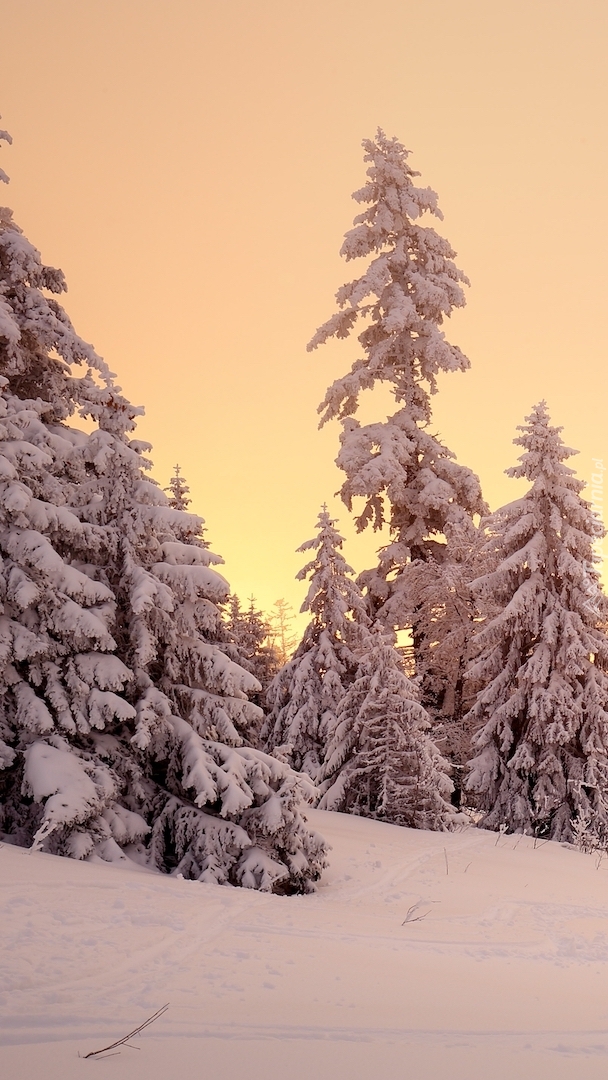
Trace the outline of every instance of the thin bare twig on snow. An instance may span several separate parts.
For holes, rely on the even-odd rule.
[[[415,922],[420,921],[426,917],[429,913],[430,909],[422,914],[415,917],[413,917],[414,911],[420,906],[420,902],[417,902],[410,907],[407,912],[405,920],[401,924],[402,926],[406,924]]]
[[[112,1056],[109,1052],[121,1046],[126,1046],[132,1049],[140,1049],[129,1044],[129,1040],[140,1033],[163,1015],[169,1007],[169,1003],[166,1003],[141,1024],[125,1036],[104,1048],[96,1051],[90,1052],[85,1055],[77,1055],[85,1059],[92,1058],[104,1054]]]

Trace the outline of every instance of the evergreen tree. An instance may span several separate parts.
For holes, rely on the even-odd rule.
[[[246,670],[251,672],[260,684],[262,690],[250,698],[263,708],[267,688],[280,666],[278,651],[272,642],[273,634],[271,624],[258,607],[253,596],[249,598],[249,606],[243,611],[239,597],[231,593],[226,610],[226,624],[231,639],[236,646],[239,661]]]
[[[337,706],[337,722],[320,775],[323,793],[319,807],[360,815],[415,828],[440,829],[448,827],[455,815],[449,802],[452,786],[448,774],[448,765],[429,736],[430,721],[402,667],[402,660],[385,631],[376,626],[375,631],[366,634],[366,644],[361,653],[355,679]]]
[[[468,281],[454,263],[454,250],[433,228],[418,223],[424,212],[442,218],[435,192],[415,186],[406,148],[379,130],[376,139],[363,141],[369,181],[352,198],[367,207],[354,219],[354,227],[346,235],[341,252],[346,260],[374,256],[362,276],[341,287],[336,295],[340,310],[317,331],[307,348],[314,349],[332,337],[346,338],[361,318],[368,321],[358,338],[363,353],[346,376],[332,383],[320,408],[323,423],[335,417],[342,421],[341,449],[336,462],[347,475],[340,494],[350,510],[355,498],[362,497],[366,503],[355,522],[360,530],[371,524],[379,530],[388,520],[392,541],[381,550],[378,568],[360,575],[375,613],[391,627],[414,627],[415,662],[420,663],[430,644],[418,635],[415,623],[418,604],[409,575],[413,565],[434,555],[437,563],[445,552],[445,537],[450,525],[485,510],[477,476],[455,462],[453,453],[430,431],[431,411],[430,396],[436,392],[438,373],[468,369],[470,363],[458,347],[448,342],[441,327],[444,319],[465,302],[462,284]],[[385,421],[362,425],[354,417],[361,393],[379,384],[389,384],[399,410]]]
[[[418,640],[426,642],[428,646],[419,657],[417,672],[421,699],[431,719],[433,737],[452,765],[456,802],[460,799],[462,771],[471,758],[472,721],[469,712],[475,700],[476,685],[472,679],[465,676],[472,654],[475,636],[483,624],[486,608],[483,612],[471,586],[471,581],[488,568],[489,552],[481,553],[483,535],[466,514],[460,522],[446,525],[447,542],[440,561],[432,555],[425,561],[419,560],[412,565],[408,575],[409,605],[414,612],[414,634]]]
[[[173,509],[186,511],[192,500],[188,497],[190,489],[181,473],[180,467],[177,463],[174,467],[174,474],[171,478],[168,485],[164,490],[169,493],[169,504]]]
[[[479,730],[474,740],[477,755],[470,765],[468,787],[478,796],[486,827],[544,835],[557,840],[572,840],[574,821],[589,818],[599,836],[608,836],[608,638],[599,623],[606,606],[593,563],[592,545],[597,535],[597,522],[588,504],[580,495],[584,485],[564,462],[576,452],[563,445],[559,428],[551,426],[545,402],[535,407],[514,443],[524,448],[519,465],[507,470],[509,476],[528,479],[533,485],[525,496],[494,514],[489,545],[493,554],[499,539],[503,557],[497,568],[474,583],[498,607],[498,614],[483,627],[476,640],[476,661],[470,672],[483,686],[470,716]]]
[[[221,561],[198,541],[202,520],[168,506],[160,489],[143,478],[141,451],[114,434],[102,475],[96,476],[95,489],[104,493],[104,501],[94,504],[95,515],[107,515],[107,524],[116,533],[116,576],[111,583],[127,633],[123,645],[125,662],[135,674],[129,698],[137,713],[131,742],[143,757],[155,785],[142,806],[152,826],[151,853],[157,865],[203,880],[229,882],[265,889],[277,887],[306,888],[323,866],[323,844],[306,827],[301,814],[303,801],[312,796],[312,789],[280,762],[252,748],[262,712],[247,697],[261,689],[257,680],[230,657],[221,610],[229,594],[228,584],[213,567]]]
[[[103,361],[75,334],[66,314],[52,295],[66,290],[61,272],[46,267],[5,210],[0,219],[0,592],[0,677],[4,700],[0,732],[0,828],[10,840],[77,857],[121,858],[145,839],[157,867],[207,881],[227,882],[265,889],[308,889],[324,865],[324,842],[306,827],[301,811],[313,790],[284,764],[248,746],[247,731],[260,712],[246,697],[260,688],[254,677],[230,659],[220,608],[229,591],[201,534],[203,520],[172,506],[158,486],[146,477],[148,445],[131,438],[139,410],[125,400]],[[66,422],[75,412],[95,422],[90,435]],[[85,364],[87,374],[75,378],[71,367]]]
[[[309,590],[300,610],[313,616],[294,655],[279,672],[269,687],[267,698],[271,711],[265,723],[262,734],[269,751],[281,747],[285,759],[314,778],[318,775],[328,739],[336,723],[336,712],[346,684],[352,679],[356,666],[354,651],[361,637],[361,630],[368,622],[364,601],[359,589],[350,576],[354,573],[341,553],[344,540],[334,527],[336,523],[324,506],[318,517],[317,535],[297,548],[299,552],[312,551],[314,556],[297,575],[298,580],[310,579]]]
[[[274,604],[270,617],[270,621],[272,642],[281,666],[287,663],[296,645],[296,637],[292,626],[295,616],[290,604],[284,599],[280,598]]]
[[[91,569],[91,560],[107,558],[105,531],[80,519],[73,507],[75,487],[73,460],[74,439],[87,437],[70,429],[65,420],[99,398],[99,384],[111,387],[111,375],[103,361],[77,335],[54,296],[66,290],[62,272],[43,265],[39,255],[13,221],[11,211],[0,209],[0,597],[3,606],[0,621],[0,689],[4,701],[0,721],[0,830],[16,843],[30,843],[81,858],[94,848],[106,859],[116,855],[119,843],[139,842],[150,830],[146,821],[120,801],[120,779],[109,763],[94,753],[93,742],[99,730],[134,719],[134,711],[122,692],[132,674],[116,654],[115,599],[110,588]],[[71,370],[85,364],[88,373],[77,379]]]

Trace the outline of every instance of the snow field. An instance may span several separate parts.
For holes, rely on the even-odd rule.
[[[261,1079],[278,1071],[294,1080],[383,1077],[387,1080],[483,1080],[605,1078],[608,1061],[608,863],[555,844],[473,830],[449,835],[414,831],[349,816],[313,811],[310,822],[332,843],[331,862],[315,895],[283,897],[160,876],[144,870],[77,862],[4,845],[0,850],[0,905],[3,942],[0,999],[0,1074],[4,1080],[98,1080],[163,1080],[182,1075]],[[117,1056],[87,1060],[77,1057],[123,1036],[168,1000],[169,1012]]]

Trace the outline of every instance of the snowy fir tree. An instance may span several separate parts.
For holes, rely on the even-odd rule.
[[[1,627],[0,690],[4,701],[0,721],[0,829],[17,843],[31,843],[78,857],[88,854],[95,840],[100,855],[108,854],[117,835],[125,842],[138,842],[149,830],[145,819],[117,801],[119,783],[114,769],[91,749],[90,733],[109,724],[122,724],[135,714],[122,692],[132,674],[118,657],[114,629],[116,601],[108,585],[89,571],[89,562],[107,558],[105,531],[82,521],[74,510],[73,438],[66,421],[77,409],[85,410],[112,381],[107,367],[75,333],[55,297],[66,289],[62,273],[42,264],[38,254],[13,222],[10,210],[0,209],[0,577]],[[82,378],[73,377],[71,370],[85,364],[89,372]]]
[[[337,721],[319,777],[323,793],[319,807],[375,818],[403,826],[436,830],[447,828],[455,819],[455,812],[449,801],[453,786],[448,775],[449,767],[429,735],[430,723],[428,715],[419,702],[414,687],[403,671],[402,660],[386,631],[378,626],[366,635],[366,644],[361,652],[355,680],[337,705]]]
[[[142,803],[152,825],[151,850],[156,864],[202,880],[228,881],[264,889],[286,885],[302,889],[318,874],[322,860],[322,844],[305,826],[301,814],[305,783],[281,763],[251,748],[250,729],[255,736],[261,712],[247,697],[261,688],[255,678],[232,659],[220,606],[228,598],[229,586],[213,567],[221,561],[197,540],[202,520],[167,506],[163,492],[142,477],[141,448],[116,435],[102,442],[111,453],[92,485],[104,498],[93,506],[93,515],[106,520],[116,538],[116,574],[111,584],[125,629],[124,659],[135,678],[129,696],[136,713],[131,743],[143,755],[156,787]]]
[[[422,701],[431,718],[433,738],[452,765],[457,802],[460,797],[462,772],[471,757],[472,720],[470,714],[477,688],[473,679],[465,677],[473,652],[475,636],[488,614],[487,604],[483,609],[470,583],[488,568],[489,551],[482,554],[481,547],[486,534],[476,527],[468,515],[463,515],[460,521],[446,525],[446,542],[440,561],[431,554],[426,561],[417,560],[411,567],[405,584],[410,591],[409,606],[414,613],[413,626],[416,638],[428,645],[418,658],[417,679]]]
[[[66,290],[62,273],[46,266],[4,209],[0,213],[0,688],[4,697],[0,725],[0,831],[10,841],[80,858],[121,859],[129,853],[187,877],[264,889],[307,890],[324,866],[324,844],[302,819],[303,804],[313,796],[310,785],[281,762],[250,747],[246,733],[260,712],[247,698],[260,688],[254,677],[231,659],[220,608],[230,592],[201,533],[203,521],[174,506],[147,476],[146,444],[131,438],[138,412],[121,394],[104,362],[77,336],[55,296]],[[94,422],[90,433],[67,423],[75,414]]]
[[[476,639],[476,661],[470,673],[483,686],[471,714],[478,730],[474,740],[476,755],[470,766],[468,786],[485,812],[483,826],[545,836],[558,840],[572,841],[577,820],[590,820],[598,836],[608,837],[608,639],[599,622],[607,609],[593,561],[593,545],[599,526],[589,504],[580,495],[584,485],[564,462],[576,452],[563,445],[558,428],[552,426],[544,401],[535,407],[514,442],[525,449],[518,465],[506,471],[510,476],[529,480],[532,486],[525,496],[494,514],[489,544],[492,554],[499,538],[503,556],[498,566],[473,584],[499,608],[498,614],[484,625]]]
[[[169,496],[169,504],[173,509],[182,510],[186,510],[191,503],[189,496],[190,489],[181,473],[179,464],[174,465],[174,473],[169,482],[169,484],[164,490],[168,492]]]
[[[342,421],[341,448],[336,462],[346,475],[340,494],[350,510],[356,498],[364,498],[364,506],[356,520],[359,530],[370,524],[378,530],[388,521],[392,541],[382,549],[378,568],[360,575],[375,613],[388,625],[401,629],[415,623],[416,601],[408,580],[409,568],[418,561],[426,561],[432,552],[438,562],[445,550],[446,528],[466,513],[472,516],[485,510],[476,474],[454,462],[454,454],[432,433],[430,397],[436,391],[439,372],[464,371],[470,363],[458,347],[448,342],[441,327],[444,319],[465,302],[462,285],[468,281],[454,262],[455,251],[433,228],[418,223],[426,212],[442,219],[435,191],[413,185],[416,174],[408,164],[409,150],[379,129],[375,140],[364,140],[368,182],[352,196],[365,207],[346,236],[340,253],[347,261],[373,256],[362,276],[342,286],[335,295],[340,309],[316,333],[307,347],[313,350],[331,338],[347,338],[361,319],[367,322],[358,339],[363,352],[348,374],[332,383],[320,408],[323,423],[335,417]],[[361,393],[379,384],[388,385],[399,408],[387,421],[362,425],[354,417]],[[414,643],[417,663],[428,644],[415,634]]]
[[[361,637],[361,631],[369,622],[361,592],[352,578],[354,572],[342,555],[343,538],[335,528],[336,522],[324,506],[318,517],[317,535],[297,549],[301,552],[314,552],[313,557],[297,575],[298,580],[309,580],[309,589],[300,611],[312,616],[294,656],[279,672],[268,689],[267,700],[271,710],[262,730],[267,750],[280,748],[285,759],[314,778],[318,776],[328,740],[336,724],[337,707],[344,693],[344,687],[353,679],[356,666],[355,651]]]

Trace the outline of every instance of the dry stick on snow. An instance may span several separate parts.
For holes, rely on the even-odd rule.
[[[534,844],[533,846],[534,850],[543,846],[550,842],[550,839],[542,839],[535,835],[534,838]]]
[[[495,846],[498,846],[500,839],[507,833],[508,827],[505,823],[500,824],[496,841]]]
[[[106,1053],[124,1045],[134,1049],[139,1049],[139,1047],[129,1046],[129,1040],[140,1033],[166,1012],[170,1003],[166,1003],[140,1025],[134,1029],[128,1034],[106,1047],[82,1056],[85,1059],[95,1057]]]
[[[444,851],[445,862],[446,870],[446,875],[449,875],[449,872],[448,857],[446,848],[444,847],[443,851]]]
[[[416,922],[417,921],[422,921],[429,913],[428,911],[423,914],[414,918],[404,920],[403,925]]]
[[[405,919],[401,925],[406,925],[404,924],[420,921],[426,917],[429,913],[430,909],[426,912],[419,916],[413,917],[413,912],[420,906],[420,902],[414,904],[409,908]]]

